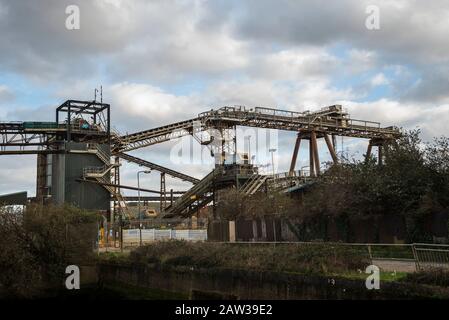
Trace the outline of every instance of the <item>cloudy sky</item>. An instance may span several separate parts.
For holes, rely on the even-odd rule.
[[[371,1],[356,0],[322,1],[278,0],[218,1],[69,0],[18,0],[14,1],[0,0],[0,121],[39,120],[54,121],[54,108],[67,99],[93,99],[94,88],[103,85],[105,101],[111,104],[113,125],[122,133],[138,131],[193,117],[203,111],[226,105],[262,106],[299,111],[311,110],[338,103],[346,107],[354,118],[378,121],[384,126],[395,125],[410,129],[421,127],[424,139],[449,134],[449,2],[445,0],[417,1]],[[35,156],[1,156],[0,193],[28,190],[35,194]],[[180,165],[171,162],[168,155],[175,141],[136,151],[132,154],[201,178],[212,168],[212,160],[205,164]],[[286,171],[293,146],[295,133],[280,133],[277,156],[279,171]],[[65,12],[68,5],[77,5],[80,10],[80,30],[69,30],[65,27],[68,16]],[[339,152],[362,153],[367,141],[338,140]],[[379,7],[379,30],[371,30],[366,27],[368,5]],[[123,164],[121,182],[135,186],[136,166]],[[142,183],[146,188],[158,188],[158,173],[151,173]],[[170,179],[169,188],[184,189],[190,186]],[[302,149],[297,167],[307,164],[306,152]],[[323,161],[329,158],[322,146]]]

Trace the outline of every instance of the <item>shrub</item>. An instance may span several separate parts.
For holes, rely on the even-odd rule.
[[[130,260],[136,263],[147,263],[156,261],[163,266],[182,266],[200,268],[223,268],[268,271],[307,273],[335,273],[353,271],[364,268],[369,263],[365,256],[351,248],[326,244],[283,244],[274,246],[263,244],[230,244],[208,243],[194,243],[182,241],[166,241],[151,244],[137,249],[131,253]]]
[[[68,206],[61,207],[53,206],[40,206],[30,205],[23,211],[0,207],[0,267],[0,296],[13,297],[31,297],[39,294],[40,290],[45,287],[60,286],[63,282],[66,266],[72,264],[80,265],[92,258],[93,254],[92,248],[97,236],[96,215],[92,213]]]
[[[449,287],[449,270],[440,269],[436,268],[436,269],[407,274],[406,278],[401,279],[402,281],[420,284],[434,285],[437,286]]]

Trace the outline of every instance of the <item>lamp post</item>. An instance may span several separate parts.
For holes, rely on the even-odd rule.
[[[274,152],[278,151],[276,150],[278,149],[271,148],[272,149],[269,149],[270,154],[271,152],[272,164],[273,180],[275,177],[274,161]]]
[[[140,191],[140,178],[139,178],[141,173],[143,173],[147,174],[152,172],[149,170],[143,170],[137,172],[137,176],[138,194],[138,207],[139,225],[139,232],[140,246],[142,246],[142,222],[141,211],[141,207],[140,202],[141,204]]]
[[[302,166],[300,169],[300,174],[301,176],[305,176],[303,169],[306,168],[310,168],[310,166],[306,165],[307,166]]]

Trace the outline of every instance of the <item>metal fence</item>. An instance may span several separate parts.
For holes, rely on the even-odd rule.
[[[207,241],[207,229],[187,229],[183,230],[169,229],[142,229],[142,242],[147,243],[157,241],[161,241],[173,239],[177,240],[196,241]],[[132,246],[140,244],[140,229],[128,229],[123,231],[123,242],[125,246]]]
[[[389,245],[387,250],[379,250],[386,246],[382,244],[372,245],[374,244],[367,245],[371,253],[370,258],[373,260],[387,260],[406,261],[414,262],[416,270],[425,270],[438,268],[449,269],[449,245],[437,244],[414,243],[412,244],[397,244]]]
[[[421,270],[434,268],[438,268],[449,269],[449,245],[427,244],[414,244],[413,246],[415,259],[417,264],[417,269]]]

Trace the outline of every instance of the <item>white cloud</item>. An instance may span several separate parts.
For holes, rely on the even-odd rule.
[[[1,103],[5,101],[9,101],[13,99],[14,98],[14,94],[11,89],[8,86],[4,85],[0,85],[0,103]]]
[[[35,194],[36,160],[36,156],[24,156],[26,155],[18,156],[16,155],[12,156],[7,156],[1,155],[0,186],[0,194],[10,193],[22,191],[28,191],[29,195],[30,196]]]
[[[389,84],[389,81],[383,73],[377,73],[371,80],[371,84],[373,87],[378,86],[380,86]]]
[[[348,57],[346,66],[348,71],[352,73],[359,73],[367,71],[375,67],[378,62],[378,55],[374,51],[355,49],[353,48],[348,51]]]
[[[445,135],[449,135],[449,128],[446,126],[449,121],[449,104],[439,105],[432,105],[420,103],[405,103],[393,100],[385,99],[381,99],[373,102],[363,102],[343,101],[343,104],[351,114],[353,118],[380,122],[382,126],[389,126],[394,125],[408,129],[421,128],[424,140],[429,140],[436,136]]]
[[[183,120],[196,117],[203,109],[199,99],[195,94],[189,95],[175,95],[167,92],[158,87],[145,84],[130,83],[122,82],[104,88],[107,93],[107,99],[111,106],[111,116],[113,123],[122,133],[129,132],[129,133],[156,127]]]
[[[252,64],[249,71],[254,77],[258,78],[262,77],[266,79],[279,80],[283,81],[294,80],[304,81],[310,79],[320,79],[329,77],[340,65],[340,60],[327,52],[326,48],[306,47],[302,48],[288,49],[266,54],[256,55],[252,60]]]

